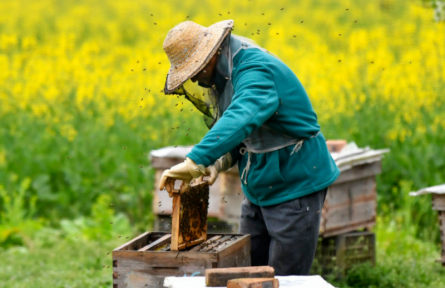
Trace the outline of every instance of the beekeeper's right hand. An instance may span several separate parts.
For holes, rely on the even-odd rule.
[[[217,159],[214,164],[209,166],[205,168],[206,173],[209,177],[207,180],[209,184],[210,185],[214,185],[213,184],[216,180],[218,177],[219,173],[226,171],[232,166],[232,157],[230,153],[231,152],[229,152]],[[204,174],[195,181],[200,183],[203,179]]]
[[[172,192],[174,188],[174,184],[175,180],[182,180],[183,182],[181,187],[180,192],[184,192],[190,184],[190,180],[197,178],[206,174],[206,168],[201,164],[197,164],[192,160],[186,156],[186,160],[184,162],[171,167],[171,168],[164,171],[161,177],[159,187],[160,190],[164,190],[164,186],[168,192],[170,197],[173,197]]]

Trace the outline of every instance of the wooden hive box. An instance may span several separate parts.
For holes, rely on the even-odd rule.
[[[441,259],[437,260],[436,261],[440,263],[445,267],[445,194],[432,194],[432,209],[438,211],[438,216],[440,232],[441,244],[442,247],[441,252]]]
[[[170,239],[169,234],[161,232],[146,232],[113,250],[112,254],[113,264],[113,288],[158,288],[163,287],[164,278],[168,276],[190,276],[194,273],[204,277],[205,269],[212,268],[245,267],[251,265],[250,244],[250,235],[234,234],[208,234],[208,240],[196,246],[187,248],[185,251],[170,251]]]
[[[320,229],[320,235],[326,237],[341,234],[363,228],[369,229],[375,225],[376,217],[377,196],[376,185],[376,175],[381,172],[381,161],[377,161],[369,164],[364,164],[356,166],[349,170],[342,172],[335,182],[329,188],[323,208]]]

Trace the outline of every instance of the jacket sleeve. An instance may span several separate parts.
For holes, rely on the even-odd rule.
[[[218,158],[230,151],[237,158],[234,162],[239,159],[239,153],[233,152],[236,147],[256,129],[258,128],[276,112],[279,105],[279,101],[273,75],[266,65],[258,61],[251,61],[240,64],[233,72],[233,86],[235,91],[231,103],[222,116],[212,128],[199,143],[192,148],[191,152],[185,155],[197,163],[206,166],[213,164]]]

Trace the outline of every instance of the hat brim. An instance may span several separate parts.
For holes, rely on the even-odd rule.
[[[164,94],[171,94],[186,81],[200,72],[207,64],[216,52],[218,48],[225,38],[231,31],[233,26],[233,20],[223,20],[212,25],[206,28],[207,35],[204,43],[201,45],[193,56],[188,58],[181,67],[175,68],[171,66],[168,72],[164,89]]]

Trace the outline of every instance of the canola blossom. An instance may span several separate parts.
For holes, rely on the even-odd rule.
[[[318,117],[323,133],[329,138],[343,138],[376,148],[391,147],[395,153],[409,146],[424,147],[424,151],[437,151],[445,130],[445,23],[434,22],[432,9],[413,1],[380,0],[363,3],[347,0],[314,2],[310,1],[205,1],[85,1],[18,0],[0,2],[0,175],[0,185],[9,186],[17,176],[37,178],[43,174],[52,186],[52,194],[46,194],[37,188],[44,204],[59,200],[60,210],[74,200],[83,203],[105,191],[105,186],[83,200],[76,193],[86,187],[94,187],[94,177],[109,168],[109,177],[123,177],[124,186],[138,186],[142,194],[151,189],[147,174],[133,178],[124,172],[129,167],[137,174],[140,165],[148,166],[144,153],[162,146],[197,143],[206,132],[202,117],[186,99],[161,93],[170,64],[162,48],[163,41],[169,30],[181,22],[191,20],[205,27],[222,20],[234,19],[235,27],[232,33],[250,38],[280,57],[295,73],[307,91]],[[125,151],[115,143],[131,138],[147,145],[137,151],[139,159],[121,154]],[[406,156],[389,156],[388,170],[394,168]],[[418,185],[443,179],[436,175],[428,182],[421,174],[417,180]],[[65,187],[73,196],[57,196]],[[96,166],[94,156],[109,161]],[[407,160],[400,165],[410,170],[414,165]],[[67,164],[69,153],[82,155],[71,159],[71,164]],[[110,147],[97,147],[99,141],[110,143]],[[121,151],[106,157],[108,149]],[[56,173],[67,166],[64,177]],[[95,128],[88,139],[85,131]],[[88,176],[75,171],[87,169]],[[398,179],[392,178],[388,185],[397,183]],[[189,136],[183,131],[192,126]],[[444,167],[444,163],[437,162],[435,167]],[[183,129],[183,120],[191,125]],[[91,193],[90,188],[85,188],[84,195]],[[423,155],[412,156],[420,161]],[[402,173],[390,177],[404,177]]]

